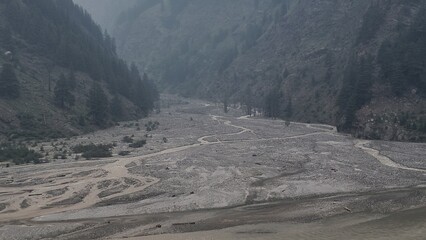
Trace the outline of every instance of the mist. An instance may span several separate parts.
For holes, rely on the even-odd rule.
[[[424,185],[426,170],[426,11],[426,1],[407,1],[359,0],[355,1],[259,0],[0,0],[0,239],[310,239],[314,236],[319,239],[423,239],[426,233],[426,189]]]

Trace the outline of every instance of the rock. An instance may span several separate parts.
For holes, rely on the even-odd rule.
[[[43,194],[29,194],[28,196],[32,197],[33,196],[41,196]]]
[[[163,226],[161,224],[157,224],[156,227],[157,228],[161,228]]]
[[[189,222],[185,223],[174,223],[171,225],[175,226],[179,226],[190,225],[195,225],[195,222]]]
[[[344,208],[346,211],[351,213],[353,211],[347,207],[344,207]]]

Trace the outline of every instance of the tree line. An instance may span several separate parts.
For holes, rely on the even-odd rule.
[[[229,109],[229,107],[232,103],[239,102],[241,106],[247,115],[251,116],[259,112],[264,116],[269,118],[278,119],[283,119],[290,120],[293,116],[293,105],[291,96],[286,96],[282,90],[280,86],[281,83],[277,83],[275,86],[268,89],[265,92],[255,91],[249,86],[248,86],[241,92],[240,96],[230,99],[230,90],[222,90],[222,103],[224,108],[224,112],[227,113]],[[235,74],[234,78],[237,78]],[[232,90],[232,87],[228,88]]]

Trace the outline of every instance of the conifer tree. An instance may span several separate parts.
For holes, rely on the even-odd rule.
[[[155,87],[154,83],[152,83],[146,74],[143,75],[143,79],[141,79],[139,71],[134,63],[132,64],[130,69],[132,81],[132,101],[146,114],[151,110],[152,110],[154,106],[154,102],[158,99],[158,93]]]
[[[291,118],[293,115],[293,111],[292,98],[290,97],[287,104],[285,111],[286,112],[286,116],[287,118]]]
[[[277,89],[279,88],[273,88],[268,94],[265,99],[265,115],[268,117],[272,118],[276,118],[280,117],[281,112],[280,111],[280,104],[281,92]]]
[[[72,70],[71,70],[68,76],[67,80],[67,84],[70,90],[72,91],[76,89],[77,85],[77,83],[74,71]]]
[[[111,102],[111,104],[110,108],[111,114],[113,118],[113,120],[118,121],[122,119],[123,117],[123,108],[122,103],[118,95],[115,95]]]
[[[246,108],[246,114],[250,116],[252,115],[253,107],[253,101],[252,96],[253,94],[250,88],[251,87],[247,87],[245,92],[244,101]]]
[[[54,91],[54,101],[55,105],[61,108],[71,107],[74,106],[75,101],[75,97],[74,96],[70,91],[70,85],[67,78],[62,74],[56,84]]]
[[[19,98],[20,94],[19,87],[19,82],[17,78],[12,65],[8,63],[4,64],[2,70],[0,74],[0,97],[5,98],[14,99]]]
[[[109,109],[108,98],[102,88],[99,84],[95,82],[90,90],[89,95],[89,97],[87,103],[88,110],[88,114],[94,124],[101,127],[105,126],[109,119]]]

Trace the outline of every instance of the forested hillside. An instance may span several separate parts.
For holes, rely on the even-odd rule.
[[[5,0],[0,2],[0,49],[2,54],[0,62],[2,66],[0,78],[1,85],[0,90],[0,130],[2,135],[11,138],[36,138],[64,136],[111,125],[115,121],[140,117],[152,110],[158,94],[153,83],[146,75],[142,78],[136,66],[129,66],[126,62],[117,57],[114,40],[95,23],[89,14],[70,0]]]
[[[359,0],[355,1],[255,0],[141,0],[117,16],[113,34],[117,39],[117,47],[119,54],[128,60],[135,62],[139,67],[155,77],[162,89],[192,97],[199,97],[227,103],[242,103],[249,114],[254,108],[270,117],[276,117],[306,122],[334,123],[342,131],[349,132],[359,137],[375,139],[426,141],[425,82],[425,16],[426,2],[419,0]]]

